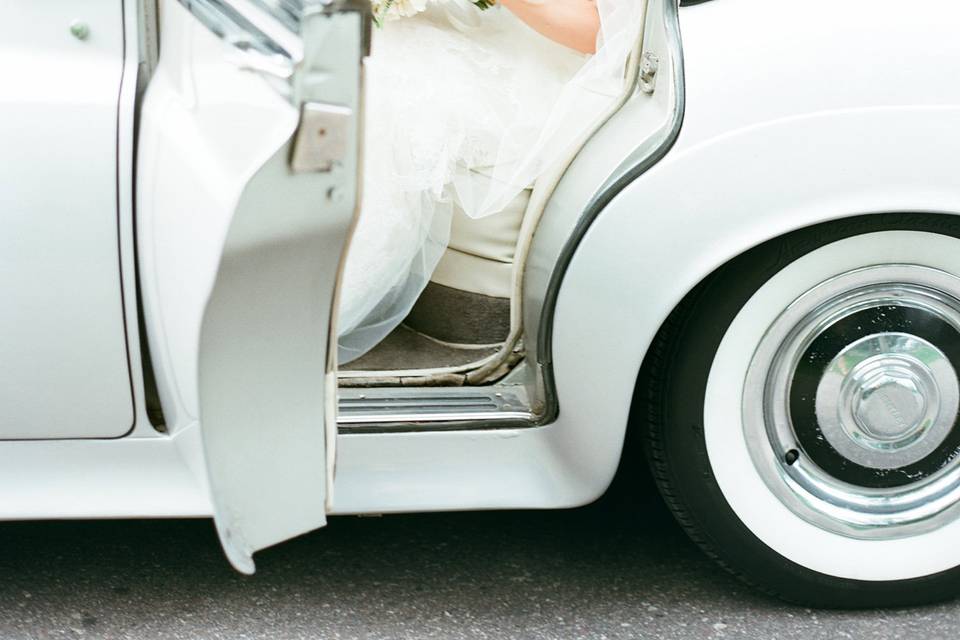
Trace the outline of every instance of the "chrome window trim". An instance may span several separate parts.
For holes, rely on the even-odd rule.
[[[291,77],[295,67],[303,60],[304,52],[303,42],[299,35],[301,20],[303,15],[301,3],[297,2],[301,10],[298,14],[292,13],[291,1],[284,2],[282,7],[276,2],[267,3],[255,0],[177,0],[209,30],[242,53],[259,59],[253,66],[261,70],[270,69],[270,73],[283,77]]]
[[[308,28],[307,23],[310,16],[349,12],[361,13],[366,23],[363,50],[369,52],[369,30],[371,6],[367,0],[177,0],[208,29],[236,50],[239,64],[248,69],[289,81],[308,55],[303,35]]]
[[[304,2],[301,0],[255,0],[253,1],[285,26],[292,32],[298,32],[304,11]]]

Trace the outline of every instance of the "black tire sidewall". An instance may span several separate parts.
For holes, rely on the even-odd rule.
[[[704,411],[707,382],[716,352],[734,318],[752,296],[767,280],[797,259],[825,245],[854,236],[881,231],[922,231],[960,238],[960,219],[953,216],[928,214],[883,214],[853,218],[813,226],[760,245],[723,266],[687,298],[678,310],[671,336],[659,357],[665,366],[656,375],[661,376],[657,424],[652,424],[654,445],[661,455],[652,457],[654,472],[665,498],[690,536],[711,555],[738,576],[768,592],[794,602],[821,607],[905,606],[950,598],[960,594],[960,567],[924,577],[897,581],[860,581],[825,575],[792,562],[767,546],[738,518],[722,493],[710,464],[704,433]]]

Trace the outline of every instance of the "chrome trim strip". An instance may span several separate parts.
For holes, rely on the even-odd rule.
[[[369,2],[365,0],[177,0],[210,30],[230,44],[243,51],[254,51],[265,56],[281,56],[295,65],[302,61],[304,54],[304,46],[301,38],[304,20],[312,14],[322,13],[326,14],[353,11],[369,14],[371,10]]]
[[[412,424],[427,425],[433,425],[437,423],[468,423],[482,422],[488,425],[492,421],[500,422],[506,420],[521,421],[526,427],[533,416],[527,412],[505,412],[497,411],[475,412],[464,411],[460,412],[422,412],[412,409],[405,412],[398,411],[389,413],[354,416],[341,416],[338,422],[340,429],[354,425],[379,425],[402,424],[408,426]]]
[[[403,416],[402,421],[394,422],[380,422],[373,424],[352,424],[338,423],[338,434],[351,436],[356,435],[418,433],[426,434],[444,432],[487,431],[494,431],[538,428],[543,426],[540,422],[527,417],[516,419],[503,419],[499,416],[467,421],[454,419],[445,416],[444,420],[412,422],[409,416]]]
[[[299,18],[294,24],[293,17],[287,12],[265,6],[264,2],[245,0],[177,0],[188,10],[208,29],[243,54],[260,58],[261,62],[255,66],[259,69],[274,69],[273,74],[288,77],[292,75],[294,67],[302,61],[304,53],[303,43],[299,35]]]
[[[264,10],[285,26],[292,32],[297,33],[300,31],[300,25],[304,12],[304,4],[303,0],[252,0]]]
[[[643,145],[621,163],[601,187],[587,206],[559,255],[550,278],[541,311],[539,333],[537,345],[537,360],[541,367],[552,417],[558,409],[554,389],[552,366],[552,336],[558,293],[567,270],[576,250],[589,228],[600,213],[622,190],[663,158],[673,146],[679,135],[685,110],[685,83],[678,6],[676,0],[666,0],[664,10],[666,35],[673,68],[673,85],[676,91],[674,112],[671,121],[650,140],[650,144]]]
[[[520,385],[500,385],[491,387],[477,388],[461,387],[433,388],[427,396],[422,388],[345,388],[340,390],[338,401],[339,410],[338,423],[341,432],[369,432],[424,431],[530,427],[535,423],[536,418],[530,410],[525,388]]]

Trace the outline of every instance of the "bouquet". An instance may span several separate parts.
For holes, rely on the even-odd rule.
[[[449,0],[371,0],[373,11],[373,18],[377,26],[382,26],[385,21],[395,20],[404,17],[412,16],[425,10],[429,3],[445,2]],[[494,5],[496,0],[468,0],[482,11]]]

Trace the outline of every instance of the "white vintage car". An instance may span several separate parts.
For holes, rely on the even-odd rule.
[[[903,604],[956,595],[960,581],[960,82],[960,8],[954,2],[716,0],[678,8],[674,0],[647,0],[643,31],[626,70],[621,99],[577,149],[538,181],[526,206],[479,224],[455,220],[449,251],[407,322],[368,355],[339,369],[332,336],[339,268],[358,201],[360,74],[369,28],[367,0],[13,0],[0,7],[0,293],[0,519],[213,517],[228,558],[239,571],[254,572],[253,552],[324,525],[328,515],[476,509],[567,508],[591,502],[604,492],[617,468],[628,431],[645,442],[648,462],[669,505],[694,540],[735,574],[789,600],[832,606]]]

